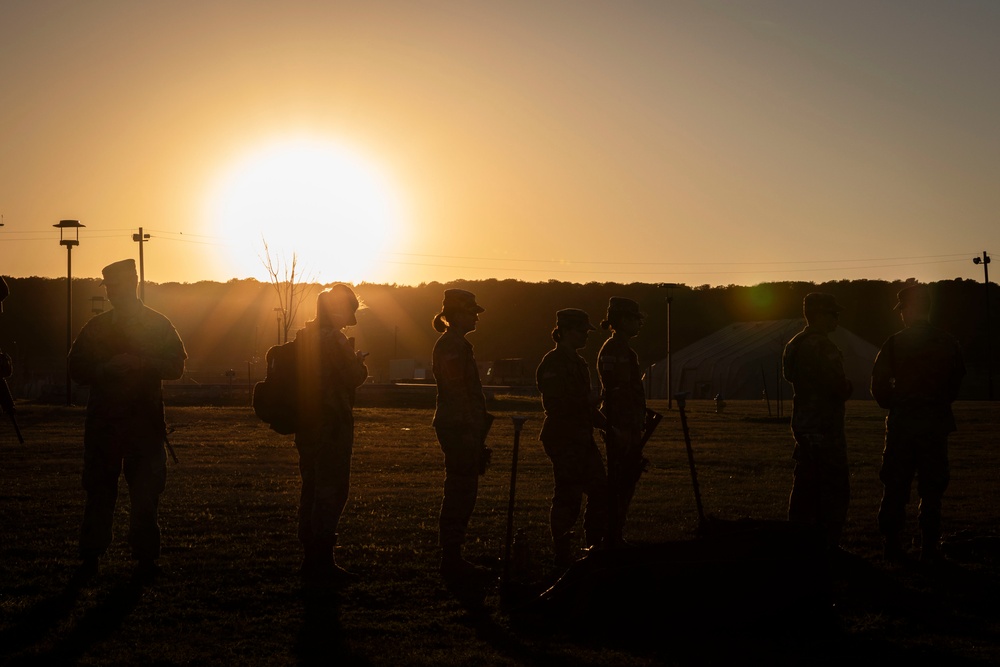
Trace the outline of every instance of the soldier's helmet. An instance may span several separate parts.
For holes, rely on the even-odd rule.
[[[349,286],[342,284],[336,284],[320,293],[317,298],[317,317],[322,320],[330,316],[340,316],[352,326],[357,324],[356,313],[360,306],[360,302],[357,296]]]

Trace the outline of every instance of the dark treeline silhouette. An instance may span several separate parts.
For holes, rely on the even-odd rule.
[[[444,289],[454,287],[472,291],[487,309],[472,339],[479,361],[522,358],[532,370],[553,344],[549,335],[558,309],[572,307],[588,311],[595,323],[603,319],[610,296],[623,296],[637,301],[647,316],[642,332],[632,343],[643,367],[665,358],[668,290],[653,284],[526,282],[511,280],[481,280],[404,286],[361,283],[355,289],[368,308],[358,312],[359,325],[348,332],[357,338],[357,348],[372,353],[367,362],[375,381],[387,381],[390,358],[428,361],[437,334],[430,325]],[[233,369],[240,382],[263,375],[263,364],[247,365],[277,342],[276,297],[272,285],[252,279],[221,282],[146,284],[146,304],[169,317],[183,337],[189,354],[187,378],[200,382],[226,382],[225,371]],[[813,291],[831,292],[845,308],[839,324],[877,346],[902,326],[892,309],[904,281],[844,280],[824,283],[794,282],[766,283],[754,286],[683,287],[671,289],[671,350],[675,352],[733,322],[801,318],[802,296]],[[66,279],[8,278],[11,292],[0,327],[0,346],[15,358],[14,391],[24,396],[26,386],[46,376],[58,384],[65,364],[66,328]],[[931,320],[960,340],[970,372],[962,392],[965,398],[986,397],[987,348],[991,353],[995,377],[1000,357],[1000,289],[990,284],[990,346],[986,342],[986,290],[980,281],[958,279],[931,284],[936,305]],[[98,278],[73,280],[73,336],[94,313],[92,297],[104,296]],[[595,333],[580,354],[592,362],[604,338],[603,331]],[[307,306],[292,325],[293,332],[315,314]],[[319,291],[320,285],[304,285],[304,290]]]

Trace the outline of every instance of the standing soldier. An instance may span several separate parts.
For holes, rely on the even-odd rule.
[[[69,352],[70,373],[76,382],[91,386],[85,421],[83,483],[87,496],[80,538],[81,567],[78,573],[81,580],[97,574],[98,562],[112,541],[112,526],[120,473],[124,470],[130,501],[128,540],[139,578],[147,578],[156,573],[155,561],[160,553],[160,532],[157,519],[159,497],[165,487],[166,469],[164,408],[161,381],[182,377],[186,353],[179,335],[166,317],[144,305],[135,295],[138,281],[134,259],[118,261],[104,268],[102,284],[113,309],[92,318],[82,329]]]
[[[550,514],[550,524],[557,569],[568,567],[572,562],[572,529],[580,515],[583,495],[588,496],[584,520],[585,540],[588,548],[600,544],[606,535],[608,513],[607,478],[601,453],[595,442],[593,431],[595,424],[603,425],[603,417],[597,409],[597,398],[592,391],[590,373],[586,361],[576,352],[586,344],[589,333],[594,330],[585,311],[571,308],[557,311],[557,324],[551,335],[557,346],[544,356],[536,372],[536,380],[546,417],[539,437],[553,465],[554,489]]]
[[[913,285],[900,290],[895,310],[899,311],[905,329],[888,338],[879,351],[872,370],[871,394],[882,408],[888,409],[882,466],[879,475],[885,489],[878,514],[878,526],[885,539],[884,554],[887,561],[899,561],[905,556],[899,536],[905,525],[905,511],[913,478],[917,477],[917,492],[920,499],[918,519],[922,535],[920,559],[926,562],[936,561],[941,533],[941,501],[949,480],[947,438],[956,428],[951,406],[958,394],[965,369],[959,344],[951,335],[931,325],[929,319],[931,305],[929,289],[924,285]]]
[[[344,334],[343,329],[357,324],[356,313],[360,302],[349,286],[338,284],[318,294],[316,317],[297,332],[294,344],[296,349],[298,418],[295,440],[302,483],[300,499],[298,533],[304,552],[301,574],[305,584],[342,585],[355,576],[337,564],[335,556],[339,521],[348,500],[354,429],[353,409],[357,387],[367,380],[368,370],[364,362],[365,353],[354,350],[354,341]]]
[[[601,385],[601,413],[605,420],[605,436],[608,470],[609,524],[607,538],[610,547],[625,544],[623,534],[626,517],[643,465],[641,441],[646,419],[645,397],[637,354],[629,345],[629,340],[637,335],[643,323],[644,315],[635,301],[621,297],[610,297],[606,319],[601,322],[601,329],[612,331],[612,336],[605,341],[598,355],[597,367]]]
[[[853,388],[844,371],[843,353],[827,336],[837,328],[839,315],[843,309],[829,293],[810,293],[803,298],[803,313],[807,326],[789,341],[783,350],[782,365],[784,378],[793,385],[793,409],[791,428],[795,440],[793,482],[789,500],[788,517],[790,521],[815,523],[822,530],[828,549],[837,550],[849,507],[850,485],[844,424],[846,402]]]
[[[442,311],[433,318],[434,329],[442,334],[434,345],[432,356],[432,368],[437,387],[436,407],[433,423],[443,453],[446,473],[440,517],[441,574],[447,579],[483,579],[487,572],[465,560],[462,555],[468,525],[477,499],[479,475],[485,472],[488,455],[485,439],[494,417],[488,413],[473,347],[465,336],[474,331],[483,308],[476,303],[475,295],[465,290],[449,289],[444,292]]]

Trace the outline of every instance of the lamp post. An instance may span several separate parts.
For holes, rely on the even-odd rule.
[[[991,352],[990,329],[989,319],[990,309],[989,288],[988,265],[992,260],[986,251],[983,251],[982,257],[978,257],[973,258],[974,264],[982,264],[984,271],[984,281],[986,298],[985,309],[986,356],[987,381],[988,391],[988,399],[992,401],[994,397],[993,392]]]
[[[666,303],[667,307],[666,313],[667,317],[666,322],[666,377],[668,404],[668,409],[672,409],[673,401],[672,375],[671,352],[671,316],[672,294],[670,290],[684,286],[683,284],[673,283],[660,283],[659,287],[667,289]]]
[[[280,307],[276,307],[273,309],[276,315],[277,329],[277,344],[281,346],[282,323],[283,309]]]
[[[143,234],[143,227],[138,227],[138,234],[133,234],[131,239],[139,244],[139,278],[140,300],[145,301],[144,288],[144,263],[143,246],[150,238],[150,234]]]
[[[72,405],[72,389],[69,362],[69,354],[72,344],[72,273],[71,252],[73,247],[79,245],[79,229],[85,226],[77,220],[61,220],[58,224],[52,225],[60,229],[60,245],[65,246],[67,250],[67,304],[66,347],[67,358],[66,367],[66,405]],[[69,237],[71,232],[68,230],[72,230],[73,238]]]

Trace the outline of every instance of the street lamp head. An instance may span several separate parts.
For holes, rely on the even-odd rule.
[[[86,227],[77,220],[61,220],[58,224],[52,225],[60,229],[60,245],[69,247],[79,245],[79,228]],[[68,238],[69,234],[68,229],[74,229],[73,238]]]

